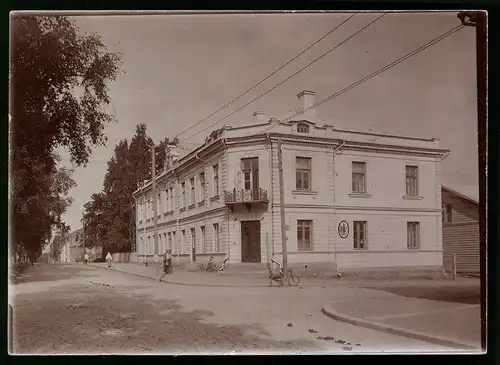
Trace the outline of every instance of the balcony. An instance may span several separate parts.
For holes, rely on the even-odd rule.
[[[258,188],[256,189],[247,190],[241,189],[234,189],[230,191],[226,191],[224,194],[224,203],[233,211],[234,205],[245,205],[250,212],[252,204],[268,204],[268,194],[266,190]]]

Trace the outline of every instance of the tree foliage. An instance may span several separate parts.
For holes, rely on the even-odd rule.
[[[63,16],[14,16],[11,21],[11,63],[10,76],[11,98],[10,114],[11,120],[11,177],[12,241],[16,250],[21,248],[36,251],[46,242],[53,226],[64,227],[61,216],[72,201],[66,195],[75,184],[71,177],[71,170],[57,168],[58,156],[55,151],[60,147],[65,147],[69,152],[71,160],[77,166],[86,165],[95,146],[105,144],[104,127],[114,119],[103,108],[111,102],[106,84],[116,79],[121,69],[120,54],[107,52],[100,38],[95,34],[81,35],[73,21]]]
[[[103,256],[108,252],[130,252],[135,238],[135,208],[132,194],[137,188],[140,182],[151,179],[152,173],[150,146],[154,145],[152,139],[148,137],[146,125],[140,123],[136,128],[136,132],[129,145],[128,140],[123,140],[115,145],[113,157],[108,161],[107,172],[104,179],[102,192],[92,195],[91,199],[85,206],[84,218],[87,236],[91,237],[92,245],[99,244],[103,246]],[[165,150],[168,144],[178,144],[178,139],[171,141],[167,137],[155,147],[155,163],[157,174],[162,171],[165,160]]]

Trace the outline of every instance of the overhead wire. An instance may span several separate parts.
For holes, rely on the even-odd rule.
[[[312,43],[292,58],[273,71],[268,75],[264,78],[236,97],[206,117],[200,120],[193,125],[187,128],[175,136],[178,137],[186,132],[199,125],[227,107],[231,105],[236,101],[246,95],[257,87],[294,61],[313,47],[331,34],[342,26],[348,21],[357,14],[353,14],[318,39]]]
[[[332,100],[345,93],[353,89],[399,64],[441,41],[464,28],[464,25],[459,25],[445,32],[408,53],[365,77],[336,92],[301,111],[295,113],[291,116],[287,117],[280,121],[282,123],[292,120],[293,118]],[[266,129],[261,133],[266,133],[270,130],[274,129],[278,124],[276,124]]]
[[[312,65],[330,53],[350,40],[358,35],[386,15],[388,13],[384,13],[367,24],[347,38],[330,49],[288,77],[276,85],[267,90],[258,96],[234,111],[222,118],[217,120],[201,130],[194,134],[184,139],[181,143],[185,141],[189,140],[194,137],[205,131],[215,125],[225,120],[236,113],[240,111],[249,105],[253,103],[277,88],[311,66]]]

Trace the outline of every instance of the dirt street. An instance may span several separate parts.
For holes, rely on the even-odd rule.
[[[14,308],[13,345],[14,353],[178,353],[237,353],[241,352],[280,353],[362,351],[389,351],[400,348],[408,351],[439,350],[443,348],[429,344],[333,321],[319,312],[323,302],[333,295],[350,295],[346,288],[335,293],[323,288],[300,290],[296,288],[216,288],[179,286],[157,282],[103,269],[73,265],[45,265],[32,267],[12,285],[10,301]]]

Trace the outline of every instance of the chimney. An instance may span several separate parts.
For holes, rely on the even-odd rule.
[[[303,111],[308,108],[314,105],[315,101],[315,93],[312,91],[305,90],[296,95],[298,96],[299,104],[299,111]],[[297,118],[302,119],[314,118],[315,116],[315,110],[316,109],[312,108],[303,113],[303,114],[298,115]]]
[[[257,111],[253,113],[253,117],[254,121],[259,122],[267,121],[268,119],[268,117],[266,113],[261,111]]]
[[[172,144],[168,144],[165,149],[166,158],[165,159],[164,167],[164,171],[167,171],[173,167],[173,163],[175,158],[178,156],[178,152],[176,150],[176,146]]]

